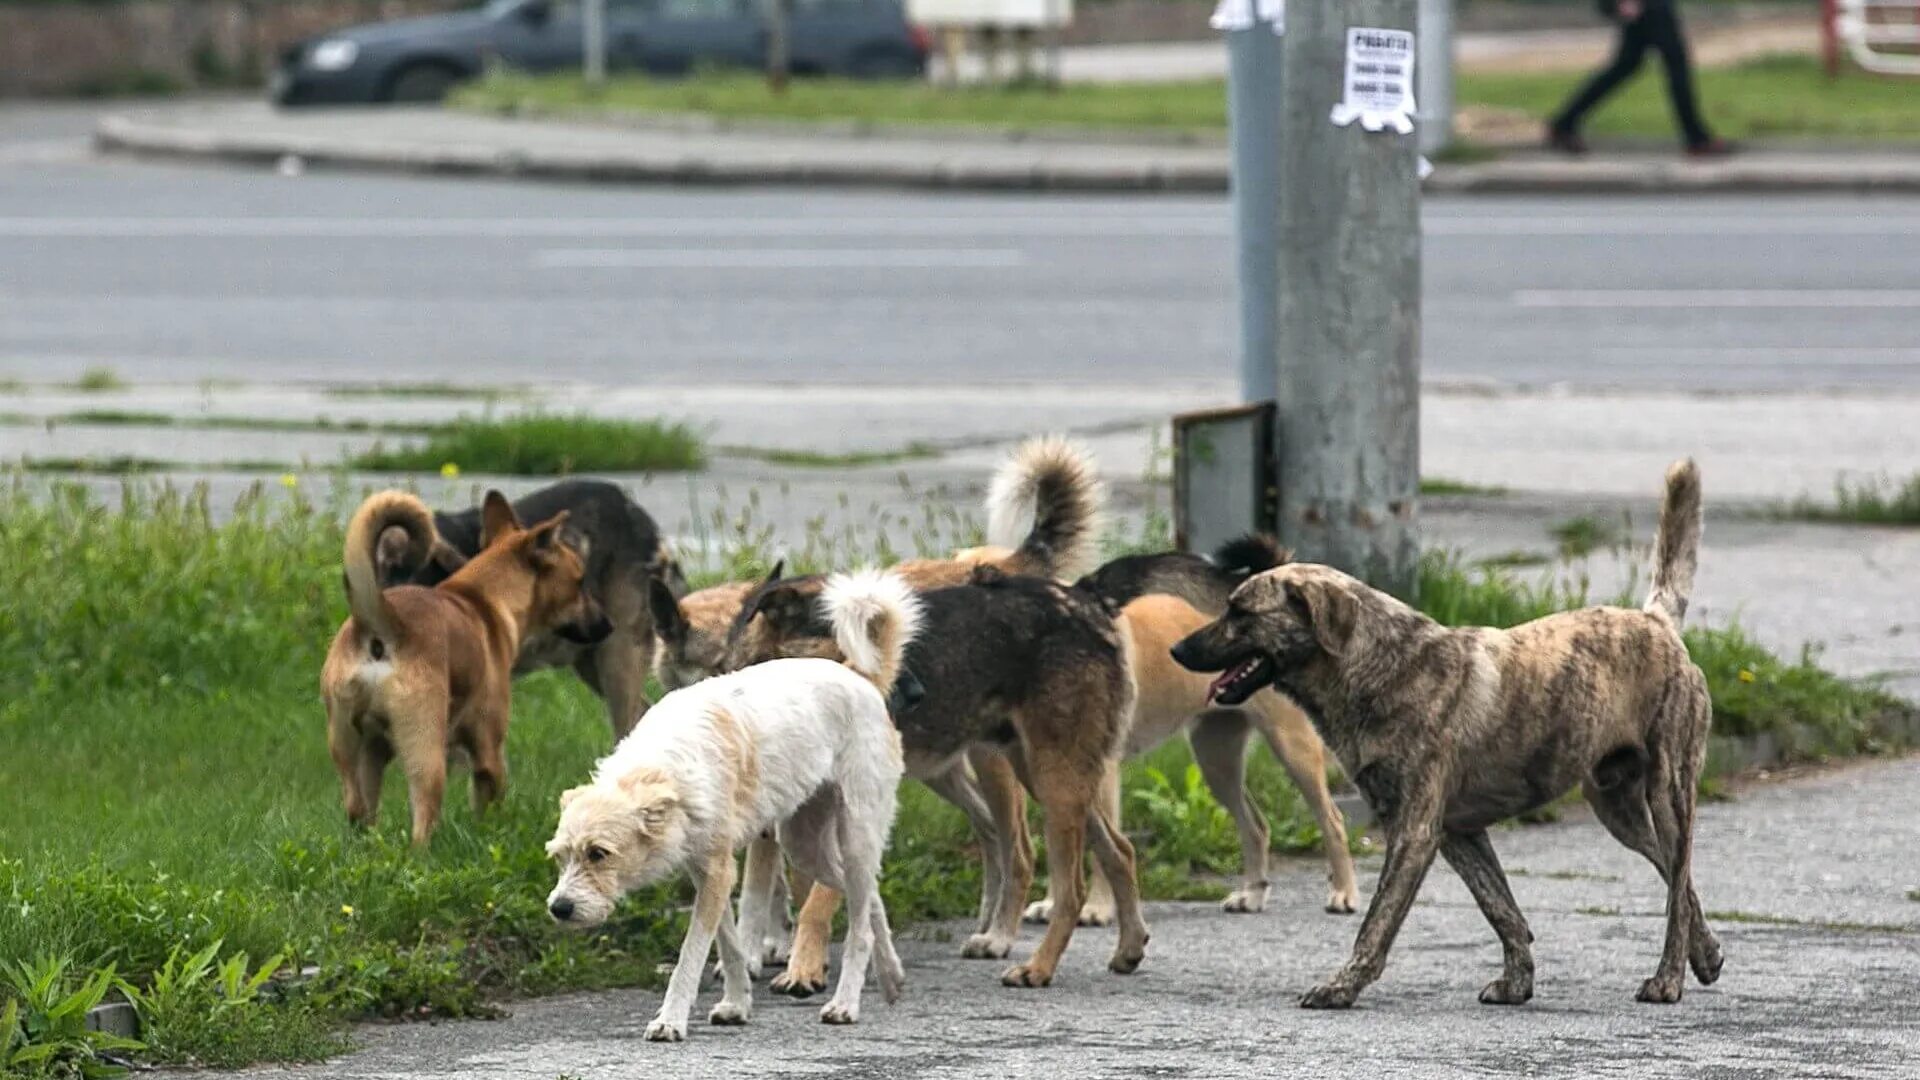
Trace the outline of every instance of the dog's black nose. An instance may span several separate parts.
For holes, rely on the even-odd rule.
[[[1171,647],[1170,654],[1175,662],[1190,670],[1195,670],[1193,652],[1190,639],[1184,639]]]
[[[552,901],[549,906],[550,913],[555,920],[564,922],[569,920],[574,912],[575,906],[571,899],[563,897]]]

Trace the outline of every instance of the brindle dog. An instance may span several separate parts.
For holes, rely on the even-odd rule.
[[[1704,677],[1688,656],[1680,631],[1696,564],[1701,516],[1699,475],[1690,459],[1668,470],[1650,595],[1641,611],[1601,606],[1553,615],[1506,630],[1447,627],[1329,567],[1293,563],[1256,576],[1234,592],[1226,614],[1173,648],[1174,659],[1191,670],[1224,672],[1214,683],[1215,700],[1231,705],[1272,684],[1304,706],[1387,829],[1387,849],[1378,885],[1347,966],[1301,999],[1304,1008],[1345,1008],[1381,973],[1388,950],[1437,852],[1459,873],[1502,943],[1504,974],[1481,991],[1482,1003],[1519,1005],[1533,995],[1532,938],[1487,836],[1489,825],[1551,802],[1578,782],[1608,832],[1653,863],[1669,889],[1665,946],[1657,971],[1637,992],[1641,1002],[1678,1002],[1688,962],[1703,985],[1718,979],[1723,957],[1692,885],[1691,856],[1697,780],[1703,767],[1711,709]]]

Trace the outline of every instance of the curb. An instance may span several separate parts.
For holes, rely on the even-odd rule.
[[[427,175],[500,177],[589,183],[703,186],[830,186],[1001,191],[1220,193],[1229,189],[1229,173],[1223,147],[1220,162],[1183,165],[1154,159],[1152,145],[1115,143],[1110,147],[1140,151],[1126,164],[1038,161],[1001,164],[934,159],[914,163],[835,160],[832,144],[870,137],[840,133],[822,135],[823,151],[811,157],[760,161],[719,161],[696,151],[526,149],[475,144],[413,145],[337,137],[222,132],[217,126],[178,126],[118,114],[101,119],[93,138],[101,152],[149,158],[210,161],[269,168],[292,156],[306,166]],[[1920,193],[1920,154],[1837,161],[1808,156],[1781,161],[1759,155],[1713,162],[1618,160],[1570,162],[1538,158],[1438,166],[1422,186],[1429,193],[1459,194]],[[1018,139],[1039,146],[1067,143]]]

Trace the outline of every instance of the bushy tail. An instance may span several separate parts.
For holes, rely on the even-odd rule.
[[[1273,536],[1262,533],[1251,533],[1226,542],[1215,551],[1213,558],[1214,565],[1229,575],[1242,580],[1284,564],[1291,559],[1291,552],[1281,546]]]
[[[1666,489],[1655,547],[1651,590],[1643,607],[1650,612],[1664,612],[1677,626],[1683,622],[1693,584],[1702,527],[1702,494],[1698,467],[1690,457],[1672,464],[1666,472]]]
[[[878,569],[831,575],[819,599],[836,641],[849,667],[873,682],[884,697],[890,693],[901,671],[905,651],[919,629],[922,605],[918,596],[902,577]]]
[[[1060,580],[1074,580],[1092,568],[1097,558],[1098,536],[1107,493],[1088,451],[1059,435],[1029,439],[1018,447],[1009,461],[997,471],[990,486],[987,505],[989,543],[1017,550],[1024,571]]]
[[[430,510],[414,495],[399,491],[383,491],[370,496],[356,511],[348,524],[344,549],[345,582],[349,608],[353,618],[389,644],[397,644],[401,637],[399,623],[381,587],[380,572],[376,564],[377,549],[386,530],[398,527],[407,539],[407,565],[418,566],[439,543]]]

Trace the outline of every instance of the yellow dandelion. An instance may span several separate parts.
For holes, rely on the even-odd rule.
[[[292,473],[285,473],[280,478],[280,482],[282,486],[288,489],[293,489],[297,487],[299,481],[297,476]]]
[[[460,468],[456,463],[448,462],[442,465],[440,469],[440,473],[442,477],[449,480],[457,478],[460,474]]]
[[[340,909],[342,914],[349,917],[354,916],[354,909],[351,905],[343,904]]]
[[[1756,676],[1752,670],[1743,668],[1738,673],[1738,680],[1744,683],[1751,683],[1755,681]]]

